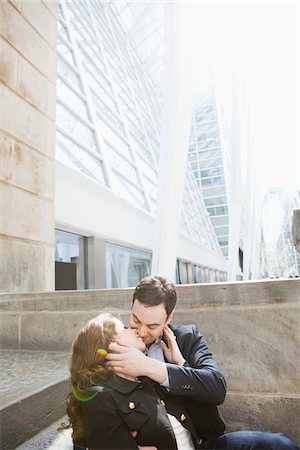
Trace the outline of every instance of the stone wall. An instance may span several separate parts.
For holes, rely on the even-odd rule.
[[[288,279],[241,283],[243,282],[178,286],[178,301],[174,322],[181,323],[196,323],[206,338],[217,362],[226,376],[228,384],[228,394],[222,409],[229,430],[248,428],[284,432],[299,443],[298,421],[300,413],[300,360],[299,356],[300,340],[300,279]],[[116,290],[71,291],[25,294],[0,294],[1,320],[0,324],[2,348],[41,350],[60,350],[69,349],[73,338],[86,321],[102,311],[110,311],[125,321],[128,321],[132,293],[132,289],[114,289]]]
[[[0,78],[1,82],[0,143],[0,291],[37,291],[54,289],[54,165],[55,131],[57,34],[57,1],[6,0],[0,2]]]

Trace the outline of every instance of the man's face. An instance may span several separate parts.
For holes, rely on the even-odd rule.
[[[154,305],[156,306],[150,306],[140,303],[138,299],[136,299],[133,304],[131,311],[130,322],[130,327],[137,330],[139,335],[143,340],[146,345],[153,343],[161,334],[164,327],[166,325],[171,321],[172,317],[172,312],[168,317],[167,315],[164,304]]]

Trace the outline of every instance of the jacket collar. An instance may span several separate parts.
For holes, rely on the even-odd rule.
[[[97,388],[101,387],[108,388],[119,392],[125,394],[132,392],[140,383],[139,381],[131,381],[121,377],[115,374],[111,374],[109,378],[107,380],[103,381],[97,385],[92,387],[91,390],[100,390]]]

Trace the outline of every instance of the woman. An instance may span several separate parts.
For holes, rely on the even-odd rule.
[[[108,346],[113,341],[119,339],[123,345],[133,346],[144,352],[146,346],[135,330],[126,329],[121,321],[109,314],[101,314],[89,322],[78,334],[73,343],[70,366],[72,389],[67,399],[67,411],[73,432],[72,436],[76,448],[105,449],[137,449],[141,446],[154,446],[160,449],[175,449],[183,448],[187,450],[195,448],[190,433],[176,419],[176,405],[168,405],[168,410],[173,416],[168,415],[167,407],[157,394],[154,384],[148,379],[140,380],[122,377],[109,371],[105,365]],[[180,443],[179,437],[184,440]]]

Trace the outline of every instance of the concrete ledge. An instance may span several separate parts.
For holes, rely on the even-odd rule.
[[[229,392],[226,397],[225,403],[220,408],[225,420],[227,427],[226,431],[236,431],[245,429],[275,432],[281,432],[285,434],[293,440],[299,445],[300,443],[299,419],[300,415],[300,400],[295,396],[288,396],[264,394],[255,395],[245,394],[240,394]]]
[[[0,412],[0,448],[3,450],[12,450],[51,424],[56,420],[65,415],[65,407],[64,400],[68,392],[68,380],[63,380],[59,382],[27,397],[14,404],[3,408]]]

